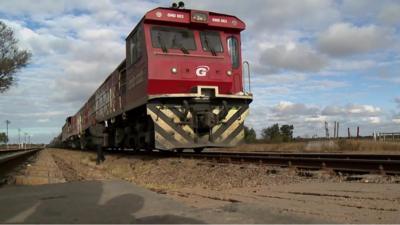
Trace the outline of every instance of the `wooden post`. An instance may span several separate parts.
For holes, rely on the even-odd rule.
[[[334,121],[334,140],[336,137],[336,121]]]
[[[337,131],[336,137],[339,138],[339,122],[337,122],[337,126],[336,133]]]
[[[359,130],[360,132],[359,126],[357,126],[357,138],[361,137],[359,135]]]

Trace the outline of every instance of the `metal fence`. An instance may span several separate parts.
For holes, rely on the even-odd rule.
[[[375,140],[382,141],[400,141],[400,132],[393,132],[389,133],[379,132],[380,133],[376,133],[376,135],[374,137]]]

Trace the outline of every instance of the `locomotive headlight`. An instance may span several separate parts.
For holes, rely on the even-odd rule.
[[[172,73],[175,74],[177,73],[177,68],[173,67],[171,70]]]
[[[232,75],[232,71],[230,70],[229,70],[226,72],[228,76],[231,76]]]

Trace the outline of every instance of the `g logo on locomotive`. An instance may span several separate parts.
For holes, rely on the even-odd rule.
[[[207,73],[210,69],[210,67],[208,66],[198,66],[196,69],[196,75],[202,77],[207,75]]]

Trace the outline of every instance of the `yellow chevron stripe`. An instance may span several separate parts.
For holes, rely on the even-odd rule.
[[[170,109],[166,108],[162,109],[160,109],[162,112],[170,118],[173,118],[175,124],[181,122],[180,118],[173,113]],[[194,132],[191,126],[189,125],[179,125],[190,137],[194,137]],[[192,116],[192,115],[189,111],[188,118],[191,118]]]
[[[232,140],[230,143],[231,146],[235,146],[236,145],[243,140],[244,140],[244,130],[242,131],[233,139]]]
[[[185,144],[189,142],[177,132],[164,121],[159,117],[158,117],[156,113],[155,113],[151,110],[148,107],[147,112],[147,114],[151,116],[155,123],[156,123],[169,134],[173,134],[174,139],[179,143]]]
[[[248,114],[249,110],[248,108],[246,111],[244,111],[242,115],[234,122],[233,122],[231,126],[222,133],[220,137],[217,138],[217,142],[222,142],[224,140],[234,131],[244,122],[244,120]]]
[[[156,144],[156,148],[165,149],[173,149],[174,147],[174,145],[172,144],[161,135],[157,132],[155,132],[155,138]]]
[[[224,125],[224,123],[228,121],[238,110],[239,112],[239,109],[233,109],[229,110],[229,111],[226,117],[222,120],[220,124],[218,124],[212,128],[211,133],[213,134],[218,130],[219,130],[220,127]]]

